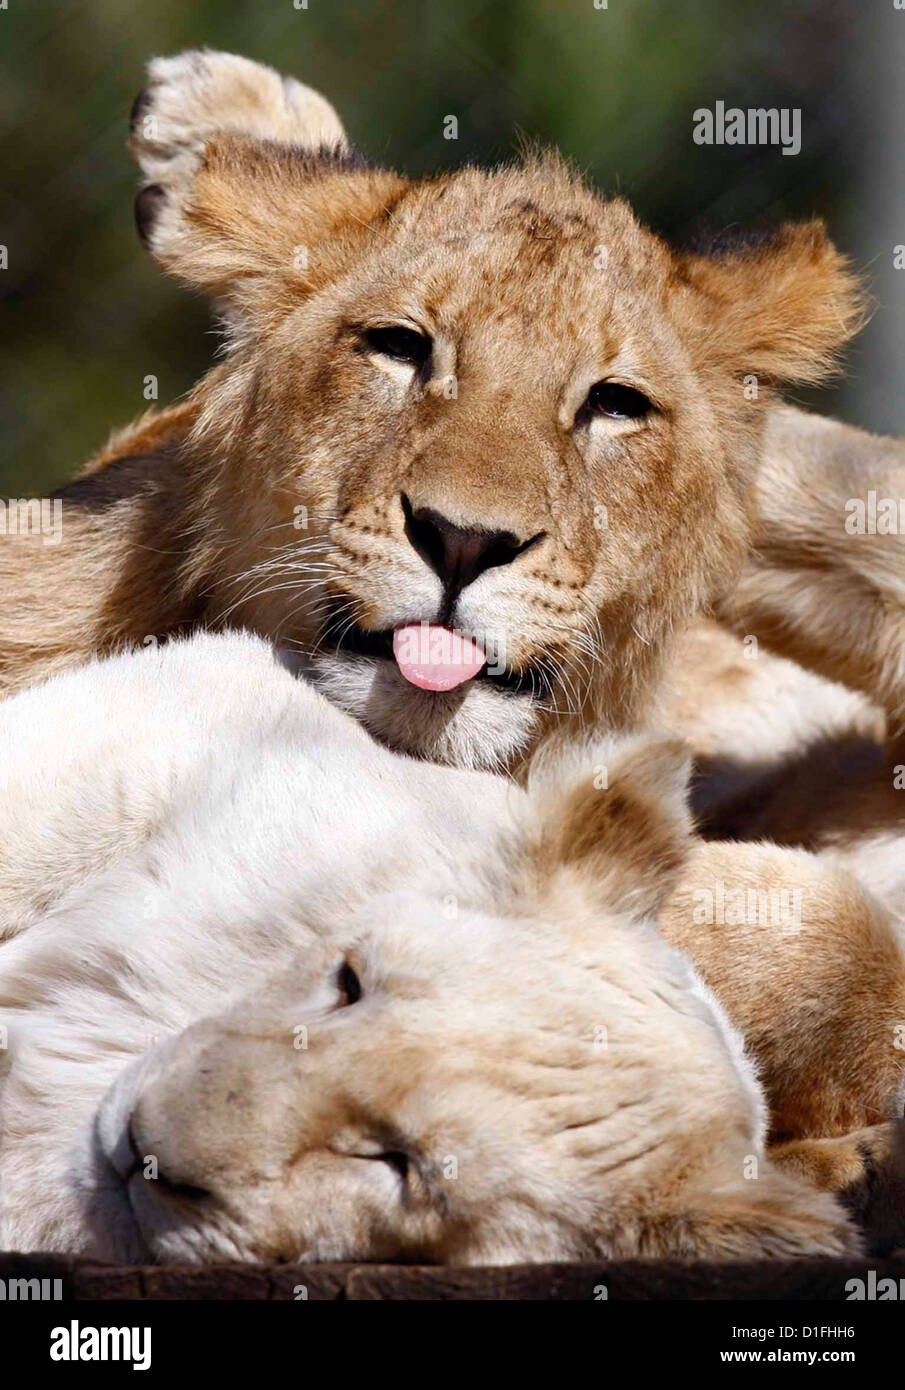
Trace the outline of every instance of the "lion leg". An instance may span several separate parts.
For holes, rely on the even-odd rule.
[[[769,1156],[774,1164],[803,1178],[822,1190],[836,1195],[865,1233],[869,1248],[878,1253],[885,1253],[905,1244],[905,1126],[899,1121],[881,1124],[831,1138],[796,1140],[770,1147]]]
[[[770,411],[757,483],[754,548],[736,589],[721,602],[720,617],[738,634],[755,635],[774,651],[822,675],[860,691],[885,710],[894,733],[901,725],[905,707],[905,525],[900,525],[898,499],[905,497],[905,441],[878,436],[783,405]],[[875,515],[891,500],[895,503],[896,517]]]
[[[856,1193],[865,1199],[872,1175],[890,1164],[895,1155],[895,1133],[898,1126],[892,1121],[857,1130],[845,1135],[819,1139],[800,1139],[772,1145],[768,1151],[772,1161],[797,1173],[821,1189],[838,1193]]]

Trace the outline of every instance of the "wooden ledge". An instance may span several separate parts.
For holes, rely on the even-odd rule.
[[[69,1301],[122,1300],[195,1300],[288,1301],[301,1300],[416,1301],[569,1301],[602,1299],[643,1301],[704,1300],[847,1300],[849,1280],[862,1279],[867,1287],[882,1279],[892,1279],[905,1295],[905,1251],[888,1258],[848,1260],[824,1259],[722,1265],[655,1261],[616,1262],[607,1264],[539,1264],[495,1267],[471,1267],[338,1264],[258,1266],[251,1265],[122,1267],[52,1255],[0,1253],[0,1299],[23,1301],[41,1298],[40,1289],[16,1281],[59,1280],[45,1295]]]

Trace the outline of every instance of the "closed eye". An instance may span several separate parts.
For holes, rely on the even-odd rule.
[[[390,1151],[375,1155],[376,1159],[388,1165],[398,1176],[404,1185],[408,1180],[410,1161],[408,1155],[403,1152]]]
[[[361,1151],[343,1148],[333,1151],[340,1153],[342,1157],[354,1159],[372,1164],[380,1163],[393,1172],[403,1188],[408,1186],[412,1164],[408,1154],[401,1150],[392,1150],[380,1151],[375,1145],[372,1151]]]

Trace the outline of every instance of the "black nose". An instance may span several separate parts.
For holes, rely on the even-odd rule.
[[[512,532],[460,527],[433,509],[425,507],[414,509],[405,493],[401,497],[407,537],[414,548],[441,579],[448,594],[458,593],[488,569],[509,564],[520,554],[541,538],[542,532],[524,542]]]

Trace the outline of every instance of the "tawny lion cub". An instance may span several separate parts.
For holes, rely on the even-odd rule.
[[[771,241],[710,256],[679,253],[638,224],[625,202],[602,200],[553,154],[489,171],[472,168],[419,181],[369,166],[349,150],[337,115],[318,94],[257,64],[224,53],[196,52],[154,61],[134,115],[131,147],[146,179],[137,204],[140,232],[159,266],[215,298],[223,315],[227,353],[185,400],[121,433],[62,494],[63,542],[51,548],[8,537],[1,548],[0,688],[8,692],[92,654],[197,625],[241,624],[309,655],[322,690],[387,743],[439,761],[482,767],[510,766],[562,712],[619,725],[638,716],[662,660],[667,636],[728,585],[747,547],[753,475],[773,385],[820,380],[860,319],[856,279],[817,223],[783,227]]]

